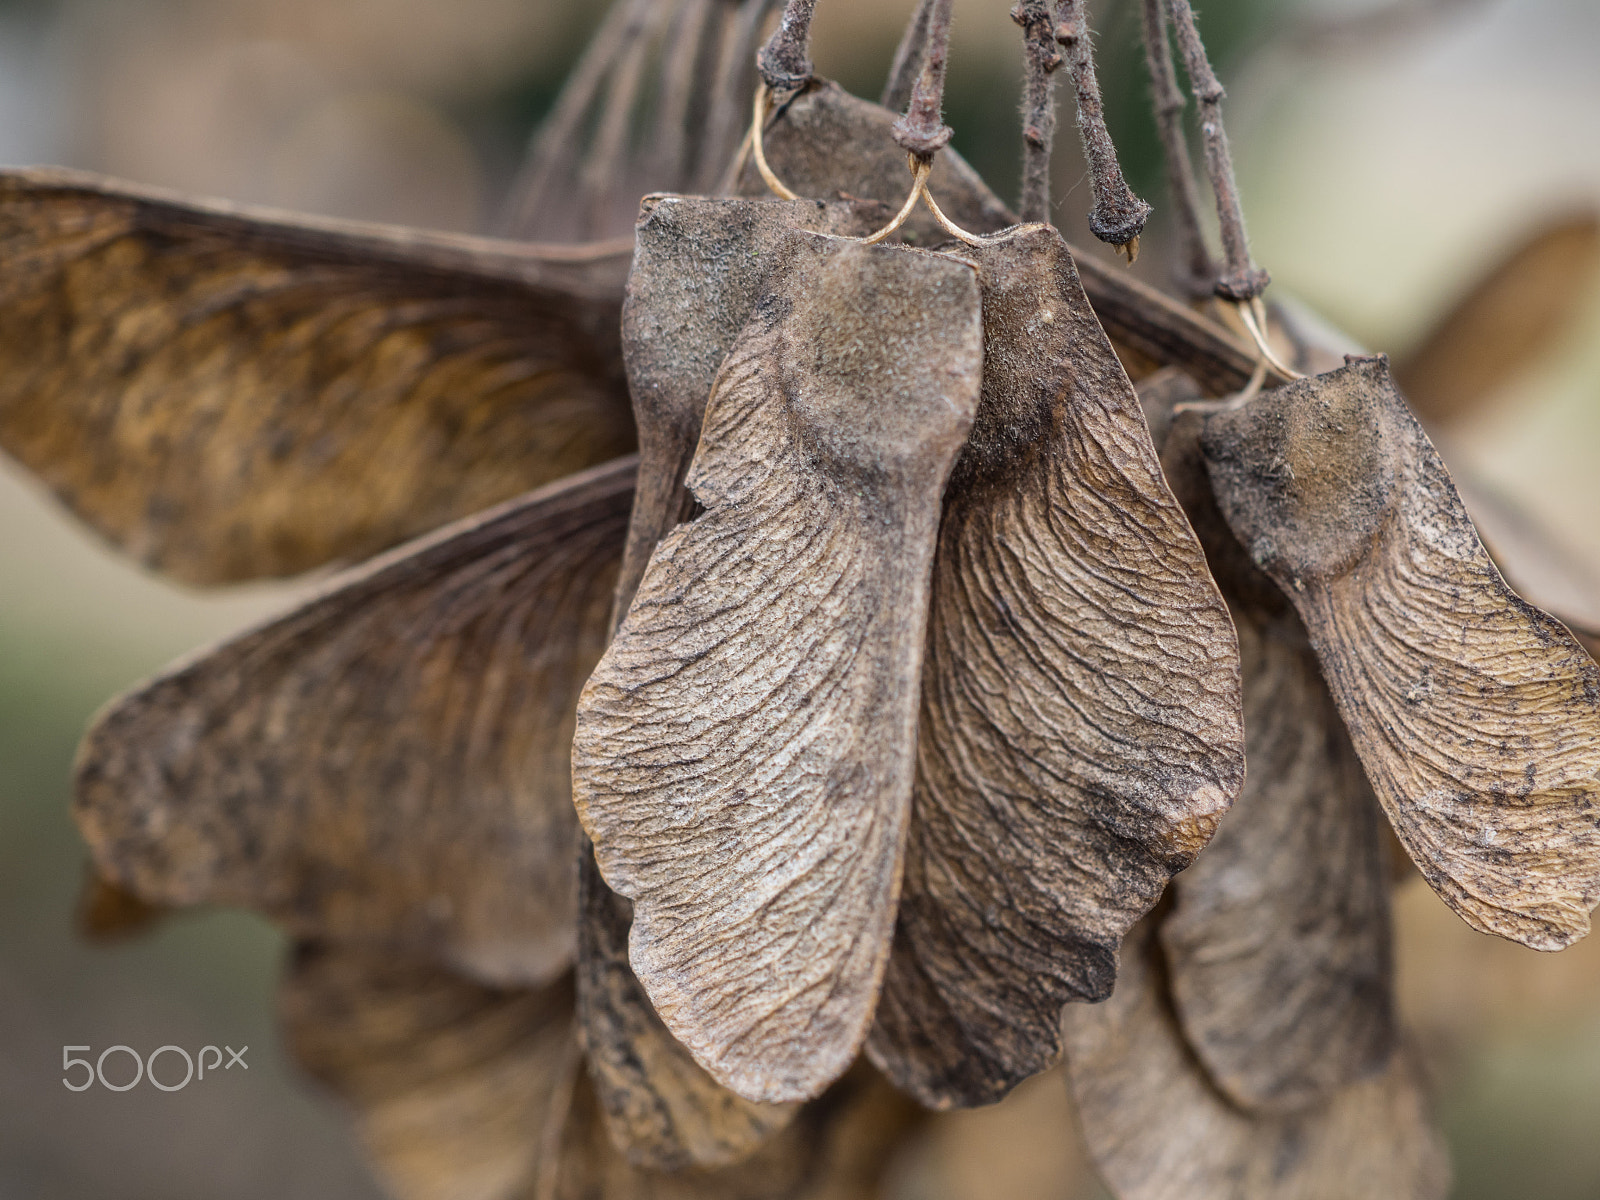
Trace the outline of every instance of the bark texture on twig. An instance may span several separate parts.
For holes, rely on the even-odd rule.
[[[1151,212],[1150,206],[1132,193],[1124,178],[1104,118],[1084,0],[1059,0],[1056,39],[1065,49],[1073,77],[1077,105],[1078,123],[1090,172],[1094,203],[1088,218],[1091,231],[1102,242],[1132,250]]]
[[[936,0],[919,0],[917,5],[903,32],[895,52],[879,101],[881,106],[895,113],[903,113],[910,102],[912,90],[920,74],[932,11]]]
[[[953,131],[942,123],[942,105],[948,61],[952,0],[931,0],[920,71],[913,86],[905,113],[893,126],[894,141],[909,153],[925,161],[929,160],[950,141]]]
[[[1163,150],[1168,189],[1181,266],[1175,273],[1183,290],[1196,297],[1211,295],[1220,272],[1206,247],[1200,219],[1200,200],[1190,160],[1183,119],[1186,103],[1174,72],[1168,36],[1167,0],[1142,0],[1142,34],[1156,123]]]
[[[809,57],[810,29],[816,0],[787,0],[783,15],[777,28],[758,56],[758,68],[766,86],[776,94],[791,92],[807,84],[812,79],[813,69]]]
[[[1034,224],[961,252],[978,263],[985,328],[984,393],[972,434],[947,488],[934,579],[917,748],[917,774],[896,940],[870,1050],[888,1075],[925,1103],[939,1108],[989,1103],[1058,1058],[1060,1007],[1069,1000],[1101,1000],[1110,992],[1121,938],[1201,849],[1244,780],[1243,744],[1235,636],[1198,544],[1163,478],[1138,402],[1079,285],[1066,245],[1055,230]]]
[[[1487,556],[1438,455],[1392,384],[1385,358],[1351,360],[1345,368],[1264,393],[1247,407],[1209,417],[1202,442],[1214,491],[1236,537],[1295,604],[1371,782],[1400,839],[1432,886],[1473,927],[1541,949],[1558,949],[1585,935],[1600,889],[1600,670],[1561,624],[1512,593]]]
[[[634,436],[615,359],[618,288],[628,256],[419,233],[178,200],[69,171],[0,173],[0,249],[7,265],[0,287],[0,446],[37,474],[74,513],[131,556],[190,583],[211,584],[298,573],[335,560],[361,557],[631,449]]]
[[[1023,108],[1023,131],[1024,153],[1019,213],[1024,221],[1049,223],[1050,219],[1050,176],[1051,154],[1056,121],[1054,87],[1054,73],[1063,62],[1055,40],[1056,19],[1053,0],[1023,0],[1011,10],[1011,17],[1023,30],[1025,73]]]
[[[264,912],[298,936],[390,947],[492,980],[538,982],[563,969],[572,954],[574,822],[570,807],[570,739],[577,694],[606,642],[611,597],[633,492],[634,462],[625,459],[473,518],[334,581],[318,599],[163,676],[121,700],[99,718],[80,751],[74,815],[103,874],[151,902],[173,905],[240,904]]]
[[[1225,261],[1223,273],[1214,286],[1219,295],[1242,302],[1260,295],[1270,282],[1270,276],[1251,261],[1241,203],[1221,111],[1224,89],[1214,74],[1200,36],[1189,0],[1169,0],[1173,26],[1197,105],[1208,176],[1215,196]]]
[[[939,497],[978,400],[982,354],[978,289],[971,266],[954,259],[796,232],[793,263],[720,368],[689,482],[706,513],[668,534],[656,550],[618,635],[583,693],[574,748],[574,798],[608,883],[635,902],[629,957],[664,1022],[719,1082],[754,1100],[810,1098],[845,1070],[866,1035],[889,947],[912,777],[917,692]]]

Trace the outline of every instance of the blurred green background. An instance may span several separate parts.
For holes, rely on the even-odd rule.
[[[343,1132],[338,1113],[284,1062],[270,1014],[282,937],[252,916],[221,912],[178,917],[143,939],[103,949],[76,940],[70,919],[85,860],[66,811],[73,744],[97,706],[170,658],[292,601],[296,584],[201,596],[168,587],[108,555],[7,464],[0,464],[0,1200],[376,1196]],[[12,0],[0,5],[0,162],[66,164],[173,188],[296,209],[466,231],[488,225],[527,138],[600,11],[598,5],[553,0]],[[1348,26],[1378,4],[1232,0],[1204,7],[1201,22],[1230,95],[1228,114],[1258,258],[1278,281],[1373,348],[1402,351],[1472,275],[1544,214],[1600,205],[1600,5],[1591,0],[1408,3],[1401,19]],[[1414,879],[1399,893],[1401,995],[1433,1068],[1465,1200],[1597,1200],[1600,1182],[1600,948],[1544,957],[1470,934]],[[1513,494],[1593,564],[1600,558],[1600,297],[1588,295],[1564,344],[1445,449]],[[1057,1200],[1096,1195],[1053,1077],[1034,1082],[997,1110],[952,1117],[893,1177],[898,1195],[940,1200],[1000,1195]],[[960,147],[1007,197],[1017,180],[1016,35],[998,0],[959,0],[947,115]],[[179,1092],[70,1093],[60,1084],[62,1045],[249,1045],[248,1063]],[[1160,207],[1160,171],[1136,44],[1137,4],[1107,2],[1095,9],[1108,111],[1133,185]],[[821,70],[873,96],[909,3],[820,2],[815,57]],[[1058,223],[1081,245],[1089,197],[1066,110],[1057,173]],[[1163,232],[1158,219],[1141,272],[1155,271]]]

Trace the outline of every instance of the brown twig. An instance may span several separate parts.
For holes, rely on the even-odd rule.
[[[934,0],[920,0],[898,44],[880,99],[880,104],[891,111],[902,112],[908,105],[913,87],[920,72],[929,23]]]
[[[778,27],[757,56],[758,68],[766,85],[774,94],[781,95],[801,88],[812,78],[813,70],[809,55],[810,28],[816,0],[789,0]]]
[[[1079,126],[1090,171],[1094,205],[1089,215],[1090,229],[1098,239],[1123,249],[1131,261],[1136,256],[1138,238],[1151,211],[1149,205],[1135,196],[1127,185],[1104,120],[1103,105],[1096,77],[1092,48],[1082,0],[1060,0],[1060,21],[1055,32],[1056,40],[1066,49],[1075,85]]]
[[[1199,111],[1199,119],[1204,147],[1207,172],[1215,195],[1225,261],[1224,270],[1214,287],[1217,294],[1232,300],[1248,301],[1262,294],[1271,277],[1251,261],[1230,149],[1221,114],[1221,102],[1226,95],[1209,62],[1188,0],[1169,0],[1173,25]]]
[[[1167,31],[1166,0],[1143,0],[1143,40],[1158,130],[1163,147],[1169,193],[1179,245],[1181,265],[1174,273],[1184,291],[1196,297],[1212,294],[1220,271],[1206,246],[1199,216],[1200,200],[1189,156],[1182,116],[1187,102],[1178,84],[1172,61]]]
[[[1023,221],[1046,222],[1050,221],[1050,163],[1055,126],[1054,73],[1063,62],[1055,40],[1055,16],[1053,0],[1020,0],[1009,15],[1023,30],[1025,73],[1023,105],[1023,132],[1024,148],[1022,184],[1019,208]]]
[[[898,144],[919,159],[929,160],[949,142],[953,131],[942,123],[942,105],[948,56],[952,0],[933,0],[929,13],[922,65],[905,113],[893,126],[893,137]]]

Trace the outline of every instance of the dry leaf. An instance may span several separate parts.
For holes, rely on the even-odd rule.
[[[689,484],[707,512],[662,540],[615,640],[582,694],[574,753],[574,798],[608,884],[635,902],[630,961],[666,1024],[718,1081],[752,1100],[780,1101],[812,1097],[847,1068],[867,1031],[889,946],[912,773],[917,692],[940,493],[969,428],[979,394],[982,358],[979,297],[972,267],[952,258],[796,232],[793,268],[746,328],[717,377]]]
[[[543,1132],[560,1112],[580,1059],[572,1036],[571,979],[536,990],[500,990],[469,982],[429,964],[381,953],[305,945],[299,948],[279,992],[279,1011],[288,1050],[304,1069],[332,1090],[353,1112],[359,1139],[374,1168],[397,1200],[510,1200],[527,1195],[538,1175]]]
[[[354,559],[632,449],[634,436],[617,362],[616,321],[628,251],[519,245],[187,202],[70,172],[0,172],[0,445],[41,478],[69,508],[127,553],[189,582],[207,584],[300,572],[334,559]]]
[[[917,772],[899,923],[870,1050],[892,1079],[934,1108],[989,1103],[1057,1059],[1061,1004],[1110,994],[1120,939],[1203,847],[1244,780],[1244,743],[1234,632],[1199,545],[1165,481],[1134,391],[1089,307],[1063,239],[1048,226],[1031,225],[960,252],[978,263],[985,331],[983,396],[970,440],[950,479],[936,560],[917,749]]]
[[[1600,263],[1600,219],[1590,211],[1554,221],[1532,232],[1501,258],[1421,340],[1418,346],[1395,365],[1394,375],[1409,404],[1425,422],[1456,422],[1473,415],[1521,370],[1537,362],[1570,331],[1581,300],[1592,290]]]
[[[1201,439],[1215,493],[1235,536],[1294,602],[1369,778],[1403,844],[1433,888],[1474,927],[1541,949],[1559,949],[1587,932],[1589,911],[1600,897],[1600,670],[1559,623],[1511,593],[1488,558],[1435,451],[1391,382],[1386,360],[1379,357],[1264,393],[1247,406],[1210,416]]]
[[[663,1025],[628,963],[628,936],[632,918],[631,903],[610,890],[599,876],[587,838],[582,838],[579,861],[578,998],[579,1029],[588,1060],[591,1080],[613,1143],[634,1166],[667,1171],[727,1165],[746,1157],[794,1118],[796,1104],[769,1105],[746,1100],[716,1083]]]
[[[1292,1116],[1252,1115],[1237,1111],[1212,1089],[1183,1043],[1166,997],[1159,956],[1148,927],[1130,934],[1114,994],[1102,1005],[1068,1007],[1065,1014],[1068,1072],[1085,1136],[1101,1174],[1119,1200],[1444,1200],[1450,1185],[1449,1157],[1431,1119],[1412,1053],[1397,1053],[1383,1075],[1344,1087],[1322,1105]]]
[[[1199,448],[1200,416],[1190,413],[1178,416],[1163,450],[1163,465],[1200,538],[1238,630],[1244,702],[1247,771],[1244,787],[1206,851],[1172,882],[1172,906],[1159,925],[1177,1014],[1186,1039],[1217,1087],[1235,1104],[1253,1111],[1291,1112],[1319,1103],[1340,1087],[1382,1072],[1395,1046],[1386,842],[1379,808],[1322,677],[1303,626],[1285,597],[1249,560],[1218,513]]]
[[[491,980],[539,982],[566,966],[573,939],[575,825],[569,799],[569,745],[578,690],[603,647],[636,467],[625,458],[444,530],[336,581],[316,600],[173,671],[119,701],[100,718],[81,751],[75,815],[103,874],[151,903],[232,903],[259,909],[303,937],[401,946]]]

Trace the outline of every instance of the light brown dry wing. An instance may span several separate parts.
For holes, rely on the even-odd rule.
[[[851,94],[829,80],[815,79],[769,117],[762,142],[771,169],[793,192],[804,197],[879,201],[893,215],[909,195],[911,179],[905,152],[892,138],[891,128],[899,114]],[[975,233],[990,233],[1017,223],[1014,216],[959,154],[947,148],[935,158],[928,186],[941,208],[954,222]],[[913,244],[934,245],[950,240],[924,206],[917,208],[900,234]],[[767,195],[769,190],[752,161],[739,178],[737,191],[746,196]]]
[[[1586,211],[1555,220],[1531,232],[1492,266],[1393,368],[1397,384],[1416,414],[1426,422],[1449,423],[1463,420],[1479,410],[1520,371],[1532,365],[1568,334],[1600,271],[1600,216]]]
[[[950,479],[935,565],[917,745],[917,772],[898,927],[870,1049],[881,1069],[925,1104],[940,1108],[991,1103],[1059,1058],[1060,1006],[1110,994],[1121,938],[1205,844],[1242,783],[1245,764],[1234,631],[1197,540],[1165,481],[1137,399],[1081,288],[1064,240],[1050,226],[1029,225],[960,252],[978,264],[985,334],[983,394],[970,440]]]
[[[630,247],[544,247],[438,235],[184,201],[73,172],[0,171],[0,447],[38,475],[70,509],[123,551],[188,583],[209,584],[298,573],[334,560],[358,558],[633,448],[634,437],[614,333]]]
[[[878,226],[880,215],[873,206],[769,199],[713,199],[689,196],[650,196],[644,200],[637,230],[637,246],[622,314],[622,344],[640,443],[640,480],[618,592],[617,621],[626,611],[653,549],[669,529],[692,516],[695,502],[682,483],[699,438],[706,403],[719,367],[768,287],[768,281],[783,274],[792,252],[789,229],[864,236]]]
[[[351,1112],[357,1136],[376,1173],[396,1200],[515,1200],[528,1194],[538,1177],[543,1132],[561,1108],[581,1061],[572,1032],[572,986],[568,977],[536,990],[499,990],[463,979],[427,963],[377,952],[304,944],[298,948],[279,990],[278,1009],[287,1048],[300,1067],[330,1089]]]
[[[663,1025],[628,963],[628,936],[632,918],[632,904],[609,889],[599,875],[588,841],[580,835],[577,994],[580,1033],[587,1056],[591,1083],[602,1110],[611,1142],[633,1166],[661,1171],[724,1166],[745,1158],[794,1118],[798,1105],[768,1105],[746,1100],[716,1083]]]
[[[97,720],[80,753],[75,816],[103,875],[150,902],[169,905],[238,904],[259,909],[302,937],[394,947],[494,981],[540,982],[566,966],[573,948],[575,823],[570,803],[569,747],[578,691],[606,643],[612,590],[632,494],[634,462],[626,459],[575,477],[410,545],[339,581],[303,607],[167,673],[116,703]]]
[[[1339,1088],[1383,1071],[1395,1047],[1387,850],[1378,806],[1323,679],[1303,626],[1278,588],[1253,566],[1217,510],[1199,448],[1200,414],[1186,412],[1175,419],[1161,458],[1168,478],[1189,515],[1232,612],[1240,649],[1247,767],[1244,788],[1204,853],[1172,882],[1170,906],[1159,925],[1179,1024],[1211,1080],[1237,1106],[1255,1112],[1293,1112],[1317,1104]]]
[[[867,1032],[889,946],[912,777],[917,691],[940,494],[976,408],[983,359],[978,289],[971,266],[947,257],[796,232],[793,267],[735,345],[718,376],[689,483],[706,514],[670,533],[655,552],[628,615],[582,696],[574,754],[574,796],[607,883],[635,902],[630,961],[666,1025],[719,1082],[748,1098],[773,1102],[813,1097],[848,1067]]]
[[[1344,368],[1264,393],[1240,410],[1210,416],[1201,440],[1215,494],[1233,532],[1295,604],[1368,776],[1400,839],[1434,889],[1474,928],[1551,951],[1586,934],[1600,879],[1600,670],[1562,625],[1511,592],[1485,553],[1440,459],[1394,387],[1384,358],[1351,360]]]
[[[794,1121],[749,1158],[728,1167],[667,1172],[636,1167],[618,1153],[607,1137],[605,1120],[590,1077],[578,1078],[566,1114],[551,1125],[545,1141],[545,1169],[529,1200],[879,1200],[882,1180],[900,1147],[920,1123],[917,1108],[862,1063],[818,1099],[803,1106]]]
[[[1209,1084],[1182,1040],[1167,1000],[1153,938],[1146,927],[1129,937],[1114,994],[1102,1005],[1068,1007],[1065,1014],[1068,1073],[1083,1132],[1099,1171],[1117,1200],[1368,1200],[1444,1200],[1451,1182],[1447,1152],[1433,1122],[1412,1053],[1398,1053],[1381,1075],[1342,1088],[1321,1105],[1294,1115],[1251,1115],[1233,1108]]]

